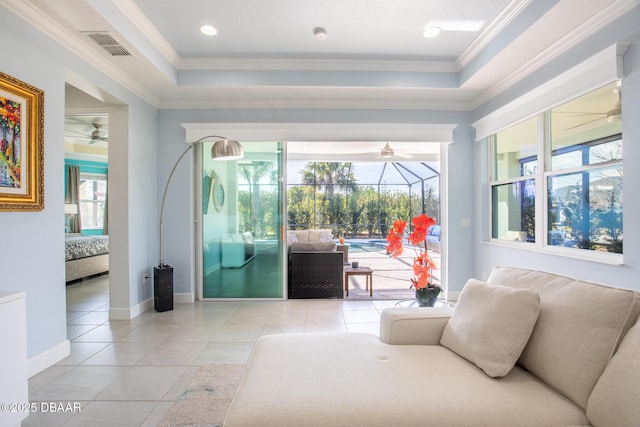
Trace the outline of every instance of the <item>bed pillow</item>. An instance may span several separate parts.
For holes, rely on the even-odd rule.
[[[471,278],[463,288],[453,314],[443,332],[440,344],[475,364],[491,377],[502,377],[508,374],[515,364],[527,343],[538,317],[540,306],[540,296],[534,291],[526,289],[516,289],[505,286],[491,285]]]

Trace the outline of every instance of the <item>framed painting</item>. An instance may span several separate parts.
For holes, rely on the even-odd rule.
[[[0,211],[41,211],[44,207],[44,138],[43,134],[44,120],[44,92],[26,83],[0,72]]]

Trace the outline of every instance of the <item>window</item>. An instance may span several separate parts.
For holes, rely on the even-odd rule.
[[[497,239],[525,242],[535,242],[535,219],[536,185],[535,176],[537,172],[538,118],[535,117],[494,135],[492,147],[493,158],[492,201],[492,238]]]
[[[623,148],[620,87],[619,82],[614,82],[509,128],[490,137],[492,239],[532,243],[538,247],[554,247],[562,250],[585,249],[594,253],[609,252],[621,254],[623,250],[622,206],[623,202]]]
[[[79,194],[80,198],[80,211],[83,229],[102,229],[104,226],[104,212],[107,193],[107,179],[106,175],[81,173]]]

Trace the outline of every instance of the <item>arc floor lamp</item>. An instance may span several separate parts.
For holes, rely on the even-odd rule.
[[[244,155],[244,150],[242,146],[238,141],[232,140],[222,136],[212,135],[208,135],[193,142],[189,143],[187,148],[183,151],[176,161],[172,168],[164,188],[160,211],[159,232],[160,260],[158,266],[154,268],[154,306],[157,312],[173,310],[173,267],[165,263],[163,252],[163,219],[164,209],[168,188],[175,171],[180,162],[185,156],[195,145],[209,141],[213,139],[217,140],[213,146],[211,152],[212,159],[220,161],[241,159]]]

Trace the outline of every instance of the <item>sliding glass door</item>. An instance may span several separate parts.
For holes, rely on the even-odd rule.
[[[282,298],[284,294],[283,230],[284,188],[283,144],[276,142],[242,142],[246,154],[243,159],[231,161],[214,161],[209,156],[213,143],[203,143],[201,175],[202,200],[201,231],[202,240],[201,251],[202,295],[204,299]]]

